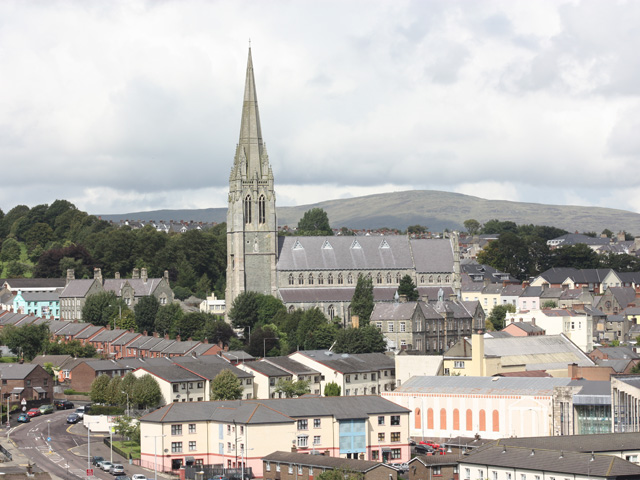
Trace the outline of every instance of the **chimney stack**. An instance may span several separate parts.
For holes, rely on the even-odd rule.
[[[146,268],[142,268],[141,271],[141,279],[142,279],[144,283],[146,283],[148,278],[147,274],[147,270]]]
[[[103,281],[103,280],[100,268],[94,268],[94,279],[98,280],[102,285]]]
[[[115,276],[114,278],[116,279],[120,279],[120,272],[115,272]]]
[[[139,270],[138,268],[134,268],[132,274],[132,279],[139,279],[140,277]]]
[[[168,270],[165,270],[164,273],[164,278],[168,283],[169,281],[169,274]]]
[[[70,281],[75,280],[74,269],[67,269],[66,285],[68,285]]]

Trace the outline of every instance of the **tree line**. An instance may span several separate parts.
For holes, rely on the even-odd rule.
[[[74,269],[76,278],[91,278],[95,267],[101,268],[104,278],[113,278],[118,271],[124,279],[136,268],[146,268],[150,277],[162,277],[166,269],[177,298],[183,299],[193,294],[202,298],[214,291],[219,298],[224,297],[226,274],[226,224],[219,224],[205,231],[191,230],[183,234],[158,232],[151,226],[134,230],[127,226],[120,227],[78,210],[73,204],[65,200],[56,200],[50,205],[38,205],[32,208],[22,205],[16,206],[6,213],[0,211],[0,267],[4,267],[0,277],[21,277],[60,278],[66,276],[66,269]]]

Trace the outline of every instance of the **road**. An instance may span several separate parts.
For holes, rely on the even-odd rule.
[[[81,478],[87,480],[87,457],[88,453],[87,438],[87,428],[80,424],[70,425],[66,423],[66,419],[71,410],[61,410],[52,414],[33,417],[29,423],[21,424],[14,424],[11,428],[9,435],[24,455],[41,468],[62,479],[69,480]],[[99,455],[106,459],[110,459],[110,449],[102,442],[107,433],[91,433],[90,456]],[[135,473],[148,474],[147,470],[131,465],[115,452],[113,456],[114,463],[123,463],[125,467],[125,475],[131,476]],[[113,480],[113,476],[95,467],[91,466],[94,470],[93,480]]]

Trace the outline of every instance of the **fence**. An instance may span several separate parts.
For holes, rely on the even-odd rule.
[[[0,452],[10,461],[12,461],[12,456],[10,452],[1,445],[0,446]]]

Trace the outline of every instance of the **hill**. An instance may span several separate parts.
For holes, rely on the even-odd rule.
[[[373,229],[383,227],[405,229],[410,225],[426,225],[431,231],[454,230],[464,230],[463,221],[473,218],[482,223],[492,219],[514,222],[519,225],[528,224],[553,226],[567,230],[585,232],[594,231],[599,233],[606,228],[614,232],[622,230],[635,235],[640,235],[640,214],[618,209],[514,202],[501,200],[488,200],[468,195],[430,190],[416,190],[325,201],[314,204],[292,207],[277,207],[278,225],[295,226],[306,210],[316,207],[324,209],[328,214],[332,227],[336,228]],[[126,219],[133,220],[226,222],[226,207],[194,210],[163,210],[99,216],[106,220],[118,221]]]

